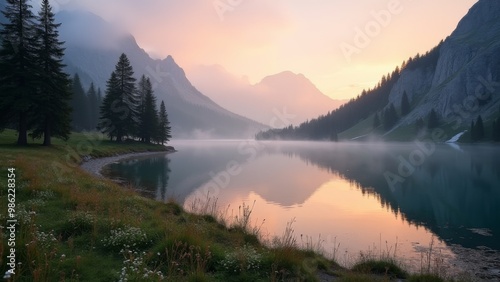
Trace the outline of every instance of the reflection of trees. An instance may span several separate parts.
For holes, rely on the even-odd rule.
[[[383,174],[388,171],[398,174],[399,156],[406,158],[417,148],[413,145],[377,145],[362,143],[357,144],[307,143],[303,145],[268,145],[265,150],[259,151],[259,157],[275,154],[282,154],[291,158],[301,159],[305,164],[314,166],[339,176],[349,182],[364,194],[376,197],[381,205],[414,225],[427,227],[446,241],[469,247],[480,245],[500,249],[500,171],[500,150],[480,147],[467,147],[460,151],[445,147],[441,147],[425,159],[424,163],[416,168],[413,174],[395,187],[390,188]],[[236,149],[215,146],[206,151],[193,149],[166,156],[151,157],[112,165],[112,170],[118,172],[120,177],[128,179],[136,186],[148,191],[151,196],[163,201],[172,196],[181,203],[186,197],[211,179],[210,172],[217,173],[225,169],[228,162],[235,160],[241,164],[245,163],[247,156],[238,154]],[[469,228],[489,228],[494,236],[486,237],[470,232]]]
[[[500,240],[494,236],[486,237],[470,232],[470,228],[488,228],[496,236],[500,236],[500,179],[499,170],[500,150],[488,148],[465,148],[463,152],[441,147],[427,158],[423,164],[415,169],[414,173],[395,189],[391,189],[384,177],[384,173],[388,171],[398,174],[399,156],[407,158],[415,146],[365,147],[358,145],[333,145],[316,147],[304,147],[299,150],[292,148],[281,148],[288,155],[294,155],[306,161],[339,175],[355,185],[364,194],[374,195],[380,202],[383,207],[389,208],[396,215],[400,213],[403,218],[413,224],[426,226],[443,239],[469,247],[484,245],[500,250]]]
[[[247,157],[240,154],[234,155],[237,151],[237,147],[232,148],[225,145],[224,146],[215,144],[212,146],[178,146],[179,151],[173,154],[135,158],[130,160],[112,164],[107,167],[106,173],[109,177],[123,179],[143,191],[146,196],[155,198],[160,201],[165,201],[170,199],[174,199],[180,203],[184,203],[185,199],[194,191],[208,182],[212,179],[211,173],[216,174],[226,169],[227,164],[231,161],[236,161],[243,164]]]
[[[133,159],[119,163],[111,164],[108,170],[109,177],[118,177],[126,179],[131,184],[135,187],[140,190],[141,193],[146,194],[151,197],[155,197],[156,200],[163,201],[167,200],[167,190],[170,170],[169,165],[170,161],[166,156],[162,155],[163,156],[158,156],[139,159]]]

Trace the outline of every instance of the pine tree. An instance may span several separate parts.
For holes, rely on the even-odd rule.
[[[134,135],[137,131],[139,116],[138,105],[140,104],[140,100],[137,94],[133,69],[126,55],[122,54],[119,59],[114,71],[108,81],[106,94],[101,109],[101,120],[99,129],[107,133],[112,140],[114,136],[117,142],[121,142],[125,137]]]
[[[69,89],[70,82],[68,76],[63,70],[65,66],[62,62],[64,54],[63,42],[59,41],[57,28],[61,25],[55,23],[54,14],[48,0],[43,0],[41,9],[38,16],[37,32],[40,43],[37,46],[37,63],[40,67],[41,71],[38,83],[39,88],[37,92],[34,113],[36,117],[34,121],[36,125],[34,131],[30,134],[34,138],[38,138],[44,135],[44,140],[43,144],[46,146],[51,145],[51,136],[57,137],[67,140],[71,132],[71,108],[69,104],[71,97],[71,93]]]
[[[129,136],[135,134],[139,119],[137,106],[140,102],[136,92],[135,79],[133,76],[134,72],[129,60],[125,54],[122,54],[115,68],[115,72],[118,80],[118,86],[119,96],[118,105],[125,108],[128,113],[116,126],[118,130],[117,141],[121,142],[123,137]]]
[[[473,142],[477,141],[477,135],[475,127],[474,121],[471,121],[470,132],[470,141]]]
[[[500,141],[500,117],[493,122],[492,129],[492,137],[493,141],[497,142]]]
[[[89,113],[88,108],[88,101],[84,90],[82,85],[78,74],[75,74],[72,83],[72,98],[71,103],[72,113],[71,118],[72,120],[71,125],[73,130],[78,131],[82,131],[88,128]]]
[[[164,101],[162,101],[160,106],[159,119],[158,137],[157,138],[160,144],[164,144],[169,141],[172,137],[171,135],[171,131],[170,122],[169,122]]]
[[[146,93],[148,92],[145,74],[144,76],[143,74],[138,83],[137,91],[140,102],[138,107],[139,117],[142,119],[145,114],[145,103]],[[144,130],[143,130],[141,125],[143,122],[141,119],[140,124],[138,131],[138,137],[140,138],[141,142],[145,142],[145,136]]]
[[[386,130],[390,130],[397,122],[399,118],[398,117],[397,113],[393,104],[391,103],[384,113],[384,119],[383,123],[385,131]]]
[[[430,129],[433,129],[439,127],[440,123],[438,116],[435,110],[433,108],[429,114],[427,127]]]
[[[142,100],[141,109],[140,121],[139,126],[139,136],[144,143],[150,143],[157,133],[158,129],[158,114],[156,106],[156,99],[153,93],[152,86],[150,79],[143,76],[139,84],[143,87],[141,90],[144,90],[144,95]]]
[[[500,119],[499,117],[496,121],[496,130],[494,131],[496,135],[495,141],[499,141],[500,143]]]
[[[479,115],[474,126],[474,128],[476,132],[476,136],[475,136],[477,141],[480,141],[484,139],[485,135],[484,127],[483,122],[481,115]]]
[[[1,42],[0,53],[0,91],[1,95],[0,102],[0,126],[15,125],[18,131],[18,136],[17,145],[27,145],[27,135],[30,119],[32,119],[29,114],[33,109],[35,102],[36,88],[38,77],[40,71],[36,62],[36,47],[38,43],[35,25],[35,17],[27,0],[7,0],[5,10],[2,12],[8,23],[3,24],[0,33]]]
[[[124,119],[127,114],[125,109],[116,107],[120,99],[120,95],[118,87],[119,82],[115,72],[112,72],[111,77],[108,79],[107,84],[106,93],[100,108],[100,121],[98,125],[98,129],[102,132],[107,134],[111,141],[117,135],[116,128],[115,124],[119,124],[120,119]]]
[[[401,102],[401,114],[402,116],[406,116],[410,111],[411,110],[409,100],[406,91],[403,94]]]
[[[92,130],[96,129],[99,119],[99,99],[93,82],[91,84],[87,92],[88,107],[89,113],[89,129]]]

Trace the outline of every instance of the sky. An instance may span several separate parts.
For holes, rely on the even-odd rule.
[[[52,0],[55,10],[82,8],[90,11],[109,21],[125,27],[136,37],[138,44],[153,57],[161,59],[171,54],[178,64],[185,69],[189,77],[189,71],[199,65],[219,65],[238,77],[243,77],[255,84],[266,76],[288,70],[305,75],[325,94],[335,99],[347,99],[357,96],[363,90],[374,86],[382,77],[411,56],[428,51],[453,31],[461,19],[477,0],[308,0],[105,0]]]

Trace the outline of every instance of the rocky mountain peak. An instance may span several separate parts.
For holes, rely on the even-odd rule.
[[[496,0],[479,0],[469,11],[467,15],[460,21],[456,29],[451,35],[454,36],[464,35],[472,32],[473,33],[485,25],[493,23],[498,25],[498,17],[500,14],[500,1]]]

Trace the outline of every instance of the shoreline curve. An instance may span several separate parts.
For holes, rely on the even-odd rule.
[[[158,155],[164,155],[176,152],[176,151],[173,147],[169,147],[169,149],[165,151],[151,151],[145,152],[129,153],[117,155],[109,157],[99,158],[93,158],[83,162],[79,167],[97,177],[102,178],[107,178],[101,174],[102,169],[107,165],[119,161],[130,158],[147,156]]]

